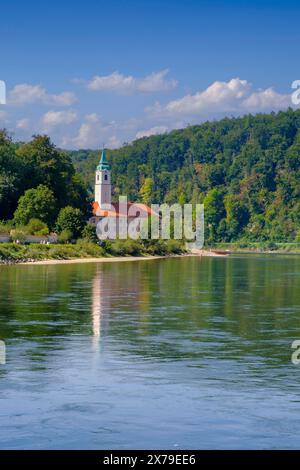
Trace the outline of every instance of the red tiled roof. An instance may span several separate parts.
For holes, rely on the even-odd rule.
[[[114,210],[108,210],[100,208],[97,202],[92,203],[93,212],[94,216],[105,217],[124,217],[128,216],[137,217],[146,217],[150,215],[158,215],[148,206],[144,204],[140,203],[129,203],[125,204],[113,203],[111,205]]]

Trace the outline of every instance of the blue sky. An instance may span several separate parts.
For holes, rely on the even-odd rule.
[[[252,2],[186,0],[182,1],[161,0],[57,1],[45,2],[29,0],[1,3],[0,54],[0,79],[7,83],[7,105],[0,105],[0,127],[7,127],[17,138],[26,140],[34,133],[48,133],[57,145],[68,148],[96,148],[104,142],[108,147],[116,147],[139,136],[162,132],[219,117],[282,109],[290,105],[291,83],[300,78],[298,56],[300,7],[296,2],[270,1]]]

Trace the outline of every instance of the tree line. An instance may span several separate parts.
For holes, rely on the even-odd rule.
[[[7,229],[24,228],[29,233],[44,235],[53,229],[60,233],[66,230],[73,233],[65,234],[67,238],[76,237],[83,230],[90,213],[90,200],[86,186],[81,177],[76,171],[69,154],[56,148],[48,136],[34,136],[30,142],[26,143],[14,142],[6,130],[1,130],[0,135],[0,216],[1,226]]]
[[[119,195],[127,195],[129,200],[150,203],[205,203],[206,242],[230,242],[238,240],[286,242],[300,240],[300,110],[288,110],[283,112],[266,114],[249,115],[239,118],[226,118],[219,121],[209,122],[164,134],[140,139],[107,153],[112,172],[113,199],[117,199]],[[6,130],[1,130],[0,135],[0,220],[15,227],[30,224],[36,226],[37,220],[45,224],[51,230],[64,231],[68,226],[79,236],[90,214],[94,188],[95,169],[99,161],[100,151],[91,150],[63,151],[55,147],[48,136],[34,136],[29,143],[14,142]]]
[[[269,240],[280,242],[299,240],[300,216],[300,110],[289,110],[277,113],[250,115],[239,118],[226,118],[219,121],[207,122],[165,134],[139,139],[116,150],[108,151],[108,159],[111,165],[114,196],[126,194],[131,201],[140,200],[146,203],[205,203],[206,242],[230,242],[243,239],[250,241],[262,241]],[[81,173],[87,186],[92,190],[94,182],[94,171],[99,158],[99,152],[87,150],[70,152],[76,170]]]

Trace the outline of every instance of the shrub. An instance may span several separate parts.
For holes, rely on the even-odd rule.
[[[47,224],[42,221],[38,219],[32,218],[29,222],[26,228],[28,233],[31,235],[41,236],[45,236],[49,234],[49,230]]]
[[[72,241],[73,237],[73,233],[69,230],[65,229],[67,230],[64,230],[59,234],[57,239],[58,243],[62,244],[69,243]]]
[[[99,240],[96,233],[96,228],[90,224],[86,224],[82,232],[82,238],[87,241],[94,243],[100,242],[99,241]]]
[[[129,238],[125,240],[122,240],[119,239],[110,243],[110,245],[108,245],[108,252],[112,254],[114,256],[139,256],[143,254],[143,247],[142,243],[138,240],[129,239]]]
[[[58,233],[60,233],[66,230],[73,233],[73,237],[78,238],[81,234],[85,225],[83,213],[79,209],[71,207],[72,206],[68,206],[60,210],[57,220],[56,225],[56,229]]]
[[[26,258],[37,260],[42,260],[48,258],[48,253],[50,249],[49,245],[36,244],[32,244],[26,247]]]
[[[83,239],[77,241],[76,246],[81,255],[95,257],[101,257],[105,256],[105,252],[103,248],[96,244],[91,242],[89,242]]]
[[[140,241],[138,240],[131,239],[127,239],[124,244],[126,254],[132,256],[138,256],[142,254],[142,246]]]
[[[125,256],[126,254],[126,248],[123,240],[117,240],[113,242],[112,241],[110,248],[110,253],[115,256]]]
[[[184,249],[180,241],[180,240],[171,239],[166,241],[166,248],[168,253],[173,254],[181,254],[184,250]]]
[[[57,245],[50,248],[49,253],[49,258],[56,259],[64,259],[75,258],[79,257],[78,255],[78,251],[75,249],[73,245],[67,245],[69,246],[63,245]]]
[[[160,256],[167,254],[166,244],[165,241],[161,240],[145,240],[144,239],[143,244],[147,253],[147,254],[155,256],[155,255]]]
[[[22,243],[24,243],[26,240],[27,236],[25,231],[20,229],[14,229],[10,231],[10,236],[13,241],[18,241]]]
[[[4,234],[6,235],[10,234],[10,232],[13,228],[13,221],[11,220],[7,221],[0,221],[0,234]]]

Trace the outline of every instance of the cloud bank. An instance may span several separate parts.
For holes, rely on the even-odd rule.
[[[146,112],[154,117],[159,118],[197,117],[202,120],[211,118],[215,114],[239,114],[255,112],[264,112],[282,109],[291,105],[291,96],[288,94],[279,94],[272,88],[254,90],[250,82],[238,78],[234,78],[226,82],[216,81],[207,88],[194,94],[185,95],[181,98],[171,101],[162,106],[158,101],[154,106],[146,107]]]
[[[277,92],[273,87],[258,89],[245,79],[233,78],[227,81],[215,81],[206,88],[168,101],[153,102],[151,94],[162,91],[173,90],[177,87],[177,81],[167,78],[168,70],[166,69],[141,78],[126,76],[117,72],[104,76],[97,76],[85,84],[90,91],[112,92],[130,96],[130,102],[121,120],[119,113],[119,103],[122,103],[122,97],[111,97],[110,119],[106,118],[106,109],[103,109],[103,95],[93,96],[93,100],[85,102],[83,98],[79,101],[73,92],[66,92],[52,94],[40,85],[18,84],[8,94],[8,105],[0,109],[0,127],[7,127],[23,140],[29,139],[32,134],[48,133],[57,145],[68,148],[97,148],[103,144],[112,148],[120,147],[123,143],[149,136],[160,134],[192,124],[199,124],[205,120],[218,119],[227,116],[237,116],[251,113],[277,111],[292,106],[291,95]],[[138,97],[133,95],[147,93],[149,105],[144,109],[137,109]],[[130,105],[133,105],[134,115],[130,116]],[[41,108],[41,104],[50,108],[47,112]],[[179,90],[173,92],[178,96]]]
[[[87,89],[91,91],[99,91],[106,92],[104,91],[114,92],[122,94],[149,93],[174,90],[178,84],[176,80],[166,78],[169,72],[168,68],[163,70],[158,72],[154,72],[142,78],[135,77],[130,75],[126,76],[116,71],[109,75],[105,75],[101,76],[97,75],[93,77],[90,81],[86,82]]]
[[[39,85],[22,84],[18,84],[9,92],[7,105],[21,106],[36,103],[47,105],[64,106],[70,106],[76,103],[77,99],[74,93],[70,92],[63,92],[60,94],[51,94],[47,93],[46,89]]]

